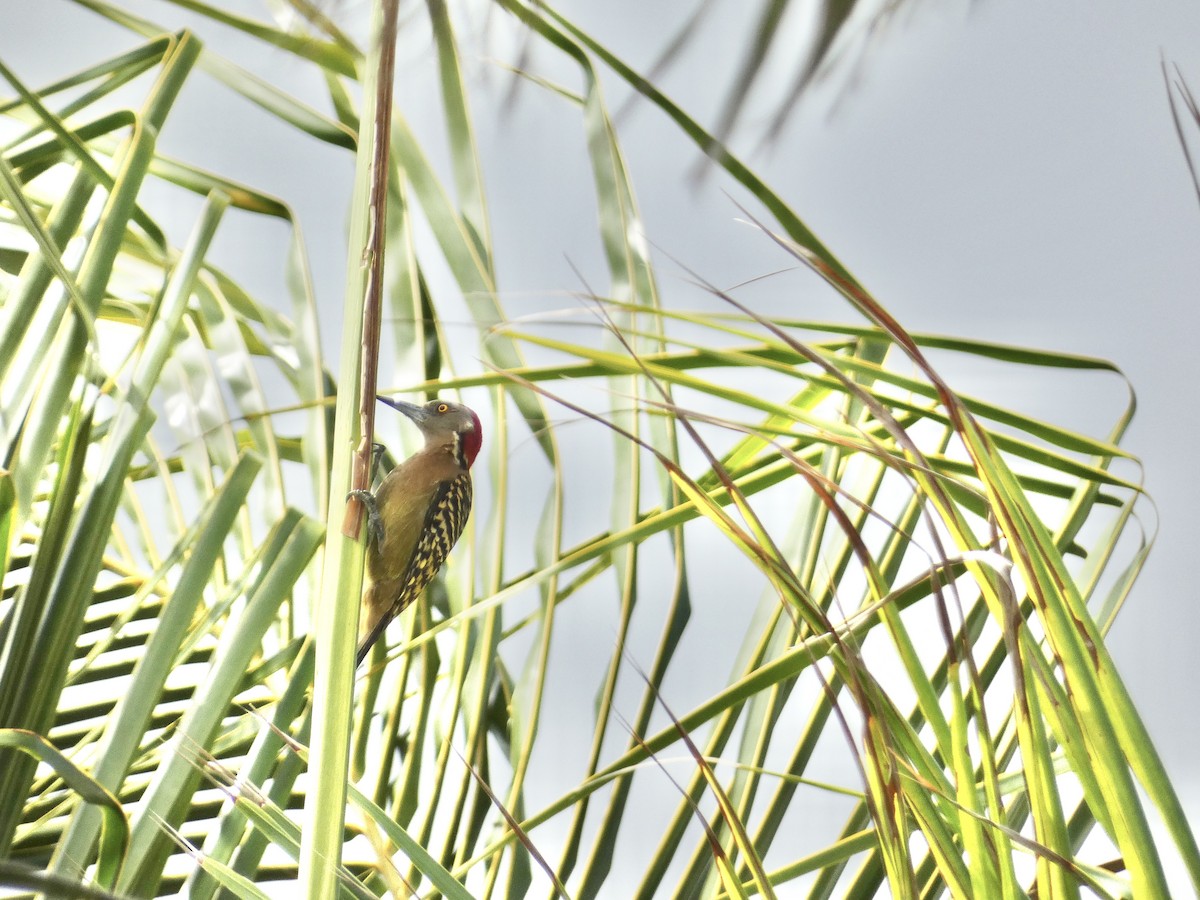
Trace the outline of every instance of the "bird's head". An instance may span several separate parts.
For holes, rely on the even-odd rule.
[[[466,406],[449,400],[435,399],[423,405],[377,396],[378,400],[402,413],[415,423],[425,437],[427,444],[439,444],[451,447],[463,469],[469,469],[479,452],[482,442],[481,422],[475,412]]]

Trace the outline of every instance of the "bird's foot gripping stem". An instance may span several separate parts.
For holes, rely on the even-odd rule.
[[[362,490],[352,490],[347,495],[347,499],[354,497],[362,502],[368,513],[368,544],[373,540],[377,547],[381,547],[384,540],[385,533],[384,526],[375,497],[370,491]]]
[[[371,465],[371,472],[375,470],[387,449],[383,443],[377,442],[373,442],[372,446]]]

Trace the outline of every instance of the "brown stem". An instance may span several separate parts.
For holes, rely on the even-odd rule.
[[[374,418],[378,364],[384,266],[391,121],[398,8],[398,0],[385,0],[383,20],[379,38],[381,42],[375,100],[368,238],[363,261],[368,266],[361,349],[360,420],[361,439],[355,453],[351,484],[352,490],[369,491],[373,440]],[[342,529],[347,537],[356,537],[362,528],[363,504],[353,496],[347,503]]]

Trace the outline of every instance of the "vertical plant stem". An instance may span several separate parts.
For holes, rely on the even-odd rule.
[[[371,68],[376,74],[374,111],[369,117],[364,110],[363,122],[373,121],[370,149],[371,159],[369,174],[368,231],[365,255],[366,279],[361,340],[360,411],[361,441],[355,456],[351,487],[356,490],[368,490],[370,486],[375,398],[377,380],[386,238],[391,121],[398,8],[398,0],[382,0],[382,21],[376,46],[377,60],[373,59]],[[363,503],[355,501],[347,505],[343,529],[345,536],[356,537],[361,527]]]
[[[314,899],[334,896],[341,851],[346,799],[354,672],[352,664],[363,571],[363,549],[356,539],[358,525],[340,500],[349,491],[352,454],[359,452],[354,483],[365,487],[368,473],[379,328],[379,292],[382,281],[384,218],[392,74],[397,11],[396,0],[382,0],[374,6],[373,29],[375,40],[364,76],[364,107],[360,122],[351,218],[339,378],[340,390],[336,407],[329,506],[326,512],[326,535],[320,593],[315,601],[316,671],[314,682],[312,741],[310,764],[312,787],[307,795],[300,861],[300,895]]]

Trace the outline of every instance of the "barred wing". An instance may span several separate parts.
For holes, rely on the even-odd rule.
[[[391,583],[396,592],[387,613],[381,618],[359,644],[357,659],[359,664],[393,618],[418,598],[440,568],[461,535],[471,510],[473,494],[470,474],[465,472],[452,479],[442,483],[433,497],[417,544],[402,577]],[[372,590],[383,588],[384,584],[372,585]]]

